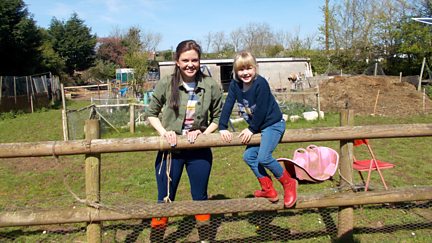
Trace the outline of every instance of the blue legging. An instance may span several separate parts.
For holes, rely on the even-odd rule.
[[[204,148],[202,149],[172,151],[170,175],[171,181],[169,187],[170,191],[169,200],[174,201],[183,170],[185,166],[188,174],[190,185],[191,194],[193,200],[208,200],[207,188],[212,165],[212,153],[210,148]],[[159,151],[155,162],[156,176],[158,191],[158,202],[162,202],[167,195],[167,182],[168,180],[166,174],[166,157],[167,151]]]

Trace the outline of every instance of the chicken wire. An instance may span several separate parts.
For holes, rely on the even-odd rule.
[[[193,215],[185,216],[170,217],[167,227],[153,230],[150,226],[150,219],[111,221],[102,222],[102,242],[197,242],[201,241],[214,242],[285,242],[289,241],[302,242],[332,242],[336,240],[338,223],[337,218],[338,208],[324,208],[322,209],[290,210],[234,213],[212,215],[210,224],[198,224]],[[361,242],[429,242],[432,235],[432,220],[431,201],[390,204],[380,204],[354,207],[354,227],[353,231],[354,241]],[[12,227],[0,228],[0,242],[86,242],[86,223],[79,224],[69,224],[23,227]],[[126,206],[121,207],[126,210]]]
[[[118,104],[95,105],[95,104],[76,110],[70,110],[67,112],[68,126],[68,131],[69,139],[72,140],[84,139],[84,129],[85,121],[89,119],[100,119],[100,130],[101,134],[109,132],[114,130],[118,131],[121,129],[129,128],[130,118],[130,107],[126,100],[117,100]],[[135,106],[134,112],[135,118],[135,124],[138,125],[144,123],[145,106]]]

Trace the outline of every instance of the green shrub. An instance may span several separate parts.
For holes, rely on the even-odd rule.
[[[432,85],[427,85],[426,87],[425,85],[425,89],[426,95],[430,98],[428,99],[432,99]]]
[[[12,119],[16,118],[16,113],[13,111],[8,111],[10,112],[6,112],[0,113],[0,120],[5,120]]]

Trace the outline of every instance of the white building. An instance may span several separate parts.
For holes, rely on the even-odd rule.
[[[309,58],[257,58],[258,68],[259,74],[267,79],[272,89],[277,89],[290,88],[291,84],[287,77],[293,73],[305,77],[313,77]],[[204,73],[209,73],[213,78],[221,83],[226,92],[232,76],[231,75],[233,67],[233,59],[212,59],[210,60],[201,60],[201,65],[204,70]],[[161,78],[171,74],[173,71],[175,63],[174,61],[170,61],[166,62],[159,62],[160,76]]]

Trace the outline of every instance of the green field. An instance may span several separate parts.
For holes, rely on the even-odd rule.
[[[33,158],[0,159],[0,212],[8,212],[18,210],[59,209],[80,205],[66,188],[63,179],[72,192],[81,198],[85,197],[84,170],[84,155],[73,156]],[[215,220],[218,224],[216,240],[222,242],[251,242],[255,241],[280,242],[295,240],[302,242],[329,242],[334,239],[337,220],[337,210],[333,209],[318,210],[287,211],[263,215],[250,213],[214,216]],[[154,203],[156,198],[156,183],[154,177],[154,161],[156,152],[127,152],[127,153],[102,154],[101,201],[106,205],[119,208],[123,205],[138,205],[143,202]],[[355,239],[361,242],[381,241],[388,242],[398,239],[402,242],[428,242],[432,236],[431,203],[402,206],[380,205],[356,209]],[[431,137],[411,138],[373,139],[371,143],[378,158],[396,164],[395,168],[383,172],[390,188],[432,185],[432,163]],[[251,197],[254,190],[258,189],[258,183],[250,170],[242,160],[243,147],[213,148],[214,162],[209,187],[209,194],[212,199],[231,199]],[[61,117],[61,110],[51,109],[30,114],[8,115],[2,114],[0,122],[0,143],[63,140]],[[61,225],[42,227],[0,228],[0,241],[33,242],[81,242],[85,236],[82,223],[75,225]],[[104,242],[146,242],[148,238],[148,221],[143,222],[104,222]],[[192,242],[197,240],[196,231],[192,226],[194,221],[189,217],[177,217],[172,220],[166,234],[180,242]],[[432,115],[392,119],[388,117],[355,117],[355,125],[430,123]],[[287,124],[287,134],[290,129],[314,127],[331,127],[339,125],[339,114],[327,114],[324,120],[310,122],[302,121]],[[330,192],[338,186],[339,177],[335,175],[335,179],[315,184],[300,184],[299,194]],[[102,138],[136,137],[157,135],[153,129],[146,127],[138,127],[136,133],[122,132],[103,133]],[[296,148],[308,146],[306,143],[279,144],[274,154],[275,157],[291,157]],[[185,172],[175,200],[190,200],[189,185]],[[377,190],[383,189],[376,172],[372,174],[372,189]],[[339,142],[332,141],[315,143],[339,150]],[[366,156],[366,149],[355,149],[357,157]],[[353,174],[355,182],[360,183],[359,175]],[[245,126],[241,123],[235,125],[239,129]],[[82,104],[68,104],[72,107],[78,107]],[[282,188],[277,183],[276,188],[280,192]]]

